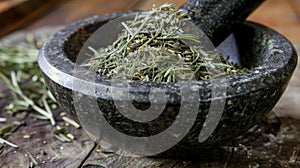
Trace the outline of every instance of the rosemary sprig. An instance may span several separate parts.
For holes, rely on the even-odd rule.
[[[37,64],[37,56],[38,50],[35,46],[23,44],[24,45],[17,45],[12,47],[2,44],[0,47],[0,54],[1,66],[0,77],[8,89],[12,91],[14,99],[10,104],[5,107],[5,110],[12,113],[17,113],[23,111],[32,109],[37,112],[49,119],[52,125],[55,125],[55,120],[53,116],[52,112],[48,104],[54,104],[57,102],[53,101],[53,97],[46,87],[45,83],[40,74]],[[37,102],[44,102],[42,104]]]
[[[0,42],[0,80],[2,80],[5,86],[11,91],[12,99],[5,107],[4,110],[13,116],[17,116],[22,113],[29,113],[29,116],[35,119],[42,120],[49,120],[52,125],[56,125],[53,129],[53,136],[65,142],[70,142],[76,138],[74,136],[66,131],[57,132],[57,124],[52,112],[52,110],[57,108],[58,106],[55,99],[51,93],[47,88],[45,83],[40,73],[37,63],[38,48],[42,45],[42,40],[38,40],[38,45],[32,34],[28,34],[26,43],[14,45],[8,45]],[[0,136],[7,137],[12,133],[9,123],[0,128]],[[14,147],[18,147],[18,146],[0,137],[0,143]],[[79,129],[80,125],[74,121],[68,118],[68,122],[75,127]],[[0,117],[0,123],[6,123],[8,119]],[[30,138],[30,135],[24,135],[24,138]],[[60,130],[64,130],[63,128],[59,128]]]
[[[201,41],[200,36],[191,32],[185,32],[184,27],[190,19],[186,14],[182,14],[175,10],[174,4],[165,4],[160,7],[147,12],[140,13],[132,20],[120,23],[124,28],[116,41],[111,45],[106,48],[101,48],[96,50],[91,47],[88,48],[94,53],[94,57],[82,66],[89,66],[91,70],[95,71],[101,75],[105,75],[109,77],[125,78],[135,80],[162,82],[174,82],[193,79],[200,80],[205,80],[223,75],[229,75],[239,73],[247,70],[231,63],[216,52],[212,51],[205,51],[201,45]],[[193,44],[191,47],[189,44]]]

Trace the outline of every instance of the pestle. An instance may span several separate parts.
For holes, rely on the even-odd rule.
[[[235,26],[242,23],[248,16],[252,12],[265,0],[189,0],[183,5],[178,9],[183,13],[187,13],[192,19],[195,24],[208,36],[215,46],[221,43],[232,31]]]

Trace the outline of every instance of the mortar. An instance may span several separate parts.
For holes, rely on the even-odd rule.
[[[193,85],[199,93],[197,114],[194,121],[187,120],[183,125],[193,121],[191,128],[177,144],[159,155],[168,156],[179,156],[194,155],[222,145],[245,133],[262,119],[274,107],[286,88],[297,64],[297,56],[292,44],[284,37],[270,28],[250,21],[235,27],[232,34],[217,47],[226,57],[228,55],[239,61],[242,66],[249,68],[246,72],[231,76],[221,77],[214,86],[215,91],[226,85],[226,95],[212,96],[212,81],[194,81]],[[130,97],[135,107],[139,109],[149,109],[149,90],[154,88],[158,88],[164,91],[168,96],[166,107],[161,115],[152,121],[145,123],[130,120],[121,114],[117,108],[114,101],[123,101],[121,100],[114,100],[110,94],[111,86],[110,79],[96,75],[94,82],[78,78],[74,73],[76,59],[84,43],[93,32],[110,20],[125,14],[124,12],[105,15],[92,17],[72,23],[54,34],[45,44],[39,53],[38,62],[43,75],[48,86],[62,108],[80,122],[87,131],[98,138],[108,130],[103,130],[103,122],[108,122],[115,130],[134,137],[147,137],[156,135],[170,127],[175,120],[181,105],[180,86],[175,83],[161,83],[134,81],[130,81]],[[220,120],[210,136],[202,142],[199,142],[199,135],[205,124],[211,103],[224,101],[224,107]],[[73,84],[83,82],[100,92],[94,93],[87,89]],[[74,100],[74,92],[86,101],[84,106],[78,105],[78,100]],[[124,87],[114,88],[121,91]],[[167,135],[171,137],[176,135]]]

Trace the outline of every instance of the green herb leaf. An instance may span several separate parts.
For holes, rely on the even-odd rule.
[[[11,146],[11,147],[18,148],[18,145],[15,144],[4,139],[0,138],[0,143],[3,144]]]

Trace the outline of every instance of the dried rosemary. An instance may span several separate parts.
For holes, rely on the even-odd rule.
[[[101,48],[97,50],[91,47],[88,48],[95,54],[87,63],[81,66],[86,66],[100,74],[110,77],[124,78],[134,80],[161,82],[175,82],[193,79],[198,80],[205,80],[222,75],[231,75],[247,70],[238,66],[230,62],[215,51],[206,51],[201,44],[200,35],[189,32],[185,32],[184,27],[190,19],[186,14],[182,14],[175,10],[174,4],[165,4],[150,11],[139,13],[133,20],[129,20],[121,23],[124,28],[116,41],[111,45],[105,48]]]
[[[4,83],[8,89],[12,91],[14,99],[5,108],[6,111],[10,113],[16,113],[32,109],[34,110],[44,117],[50,120],[52,125],[55,125],[55,120],[53,116],[52,112],[49,106],[56,106],[56,102],[50,92],[47,88],[41,75],[37,65],[37,56],[38,50],[36,46],[32,44],[22,44],[14,46],[9,46],[2,44],[0,47],[0,63],[1,67],[0,74],[0,78]]]
[[[15,45],[0,43],[0,78],[8,89],[11,91],[13,99],[5,106],[4,110],[13,116],[17,116],[15,122],[19,122],[18,115],[24,113],[29,113],[29,116],[35,119],[42,120],[49,120],[52,125],[57,125],[56,121],[52,113],[52,110],[57,109],[58,106],[53,96],[47,88],[37,64],[37,58],[38,50],[45,40],[46,39],[36,40],[32,34],[28,34],[26,42]],[[57,132],[57,127],[53,127],[53,136],[64,142],[70,142],[76,138],[61,127],[64,131]],[[0,127],[0,137],[7,137],[13,133],[11,125]],[[70,124],[79,129],[80,125],[71,119],[64,117],[65,122]],[[0,143],[12,146],[13,147],[18,147],[18,146],[4,139],[0,138]],[[0,117],[0,123],[6,123],[8,119]],[[24,138],[30,138],[30,135],[24,135]]]
[[[4,139],[0,138],[0,144],[5,144],[10,146],[13,147],[17,148],[19,146],[17,145],[12,143]]]

